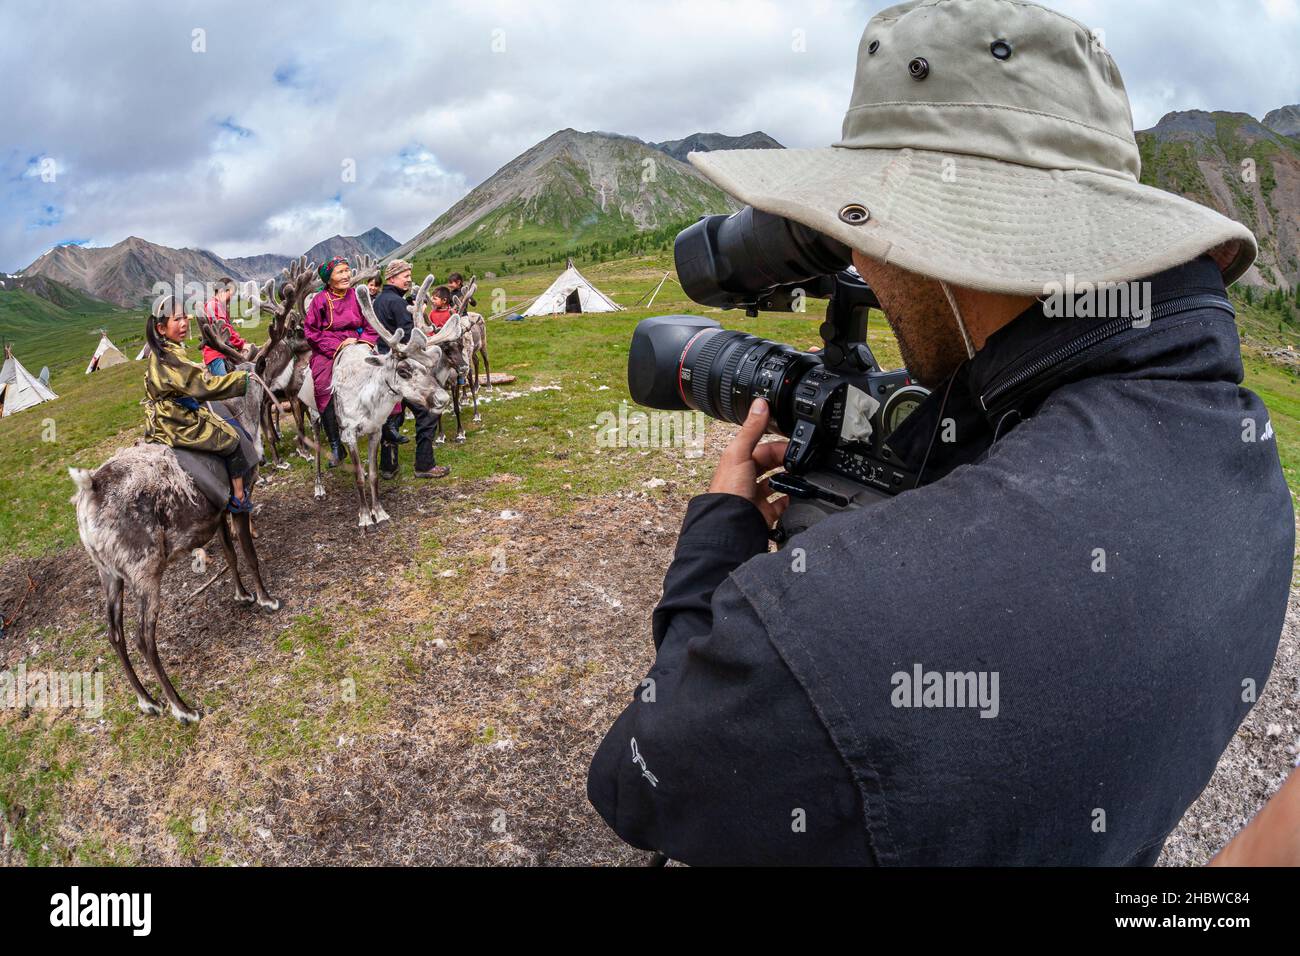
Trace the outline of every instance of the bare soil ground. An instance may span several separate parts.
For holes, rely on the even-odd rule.
[[[474,507],[478,485],[513,480],[503,475],[479,483],[402,481],[385,486],[385,504],[394,519],[382,532],[362,537],[355,527],[355,501],[339,481],[319,506],[294,480],[276,478],[259,494],[268,505],[257,518],[267,582],[286,608],[273,616],[234,606],[228,579],[190,599],[201,577],[183,562],[169,570],[161,633],[163,658],[182,693],[206,713],[196,728],[139,715],[103,633],[97,579],[80,548],[41,559],[10,561],[0,572],[0,607],[14,609],[30,577],[37,585],[0,647],[0,667],[87,645],[92,656],[81,664],[102,670],[110,708],[99,722],[64,713],[0,712],[10,729],[67,721],[62,747],[49,761],[66,769],[53,794],[33,792],[31,814],[42,802],[46,842],[79,849],[71,862],[282,864],[632,864],[645,860],[610,833],[585,799],[585,775],[593,750],[652,660],[649,620],[691,487],[676,485],[579,499],[575,508],[558,511],[549,499],[521,497],[505,512]],[[1296,755],[1300,604],[1293,601],[1273,678],[1220,762],[1217,774],[1167,843],[1163,864],[1204,863],[1280,784]],[[5,824],[4,863],[24,862],[11,837],[24,826],[21,806]]]

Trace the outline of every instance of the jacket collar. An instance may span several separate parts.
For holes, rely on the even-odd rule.
[[[991,336],[984,346],[968,364],[967,385],[972,397],[978,402],[1010,371],[1034,356],[1048,354],[1092,333],[1110,317],[1071,317],[1049,316],[1044,312],[1044,303],[1040,301]],[[1218,267],[1207,255],[1135,283],[1145,287],[1147,307],[1152,309],[1173,300],[1193,295],[1227,296]],[[1096,374],[1117,361],[1122,364],[1129,346],[1166,330],[1157,319],[1145,325],[1134,324],[1125,331],[1109,339],[1105,355],[1090,358],[1074,370],[1087,375]],[[1204,367],[1203,372],[1216,377],[1230,370]],[[1023,392],[1042,386],[1036,381],[1019,390]],[[1009,397],[1012,405],[1018,397],[1013,389]]]
[[[1146,326],[1126,322],[1123,330],[1091,345],[1112,318],[1069,318],[1047,316],[1040,301],[991,336],[974,358],[962,364],[890,437],[889,446],[913,469],[929,456],[922,482],[932,481],[961,464],[973,461],[1017,423],[1031,416],[1052,392],[1067,384],[1098,375],[1128,378],[1156,377],[1241,383],[1243,375],[1238,334],[1229,312],[1213,308],[1180,309],[1167,317],[1153,318]],[[1227,301],[1219,268],[1208,256],[1204,256],[1141,281],[1150,284],[1148,306],[1156,315],[1194,297]],[[947,418],[955,420],[958,442],[932,442],[936,429]],[[1041,370],[1017,384],[1018,377],[1041,366]],[[1075,352],[1069,360],[1051,361],[1055,356]]]

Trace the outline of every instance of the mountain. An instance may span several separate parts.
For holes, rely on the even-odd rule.
[[[1242,281],[1251,285],[1289,288],[1300,282],[1300,142],[1243,113],[1192,111],[1167,113],[1154,128],[1135,133],[1142,157],[1142,181],[1199,202],[1247,225],[1257,236],[1260,248],[1259,259]],[[1272,122],[1286,125],[1300,110],[1292,105],[1268,114]]]
[[[234,272],[239,272],[251,279],[262,281],[276,276],[294,259],[289,256],[278,254],[264,254],[246,257],[235,257],[223,259],[230,268],[228,273],[234,278]]]
[[[126,307],[136,307],[148,296],[156,281],[170,282],[179,273],[187,281],[209,282],[226,275],[241,281],[252,278],[207,250],[175,249],[158,245],[136,237],[130,237],[110,247],[90,248],[73,245],[57,246],[45,253],[23,271],[22,276],[46,276],[102,299]]]
[[[772,137],[760,130],[739,136],[733,136],[717,133],[695,133],[683,139],[649,144],[648,145],[686,163],[688,154],[693,151],[705,152],[720,150],[745,149],[780,149],[784,147]]]
[[[44,275],[23,276],[0,273],[0,292],[20,292],[45,301],[57,308],[69,312],[83,314],[115,311],[115,305]]]
[[[288,255],[272,254],[224,259],[207,250],[170,248],[135,237],[130,237],[111,247],[56,246],[43,254],[19,274],[25,279],[44,278],[120,306],[136,307],[149,297],[155,282],[172,282],[178,273],[187,282],[208,283],[227,276],[239,282],[252,280],[262,282],[277,275],[292,259]],[[321,262],[333,255],[352,257],[365,253],[379,258],[396,248],[397,242],[377,227],[358,237],[336,236],[316,245],[308,253],[309,260]]]
[[[1270,112],[1263,118],[1263,125],[1276,132],[1295,138],[1300,137],[1300,105],[1290,105]]]
[[[376,227],[361,235],[352,237],[336,235],[317,244],[307,251],[308,260],[320,264],[335,256],[351,258],[366,254],[382,259],[398,248],[399,243],[386,233]]]
[[[418,250],[422,261],[454,256],[459,263],[473,257],[517,258],[537,253],[549,259],[575,246],[626,243],[638,235],[678,227],[707,214],[730,211],[737,205],[694,169],[635,138],[609,133],[562,130],[517,156],[397,250],[396,255],[410,260]]]

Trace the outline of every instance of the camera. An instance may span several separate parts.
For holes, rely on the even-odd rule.
[[[628,380],[633,401],[660,410],[694,410],[736,424],[742,423],[754,398],[766,399],[776,431],[789,438],[782,474],[772,476],[771,486],[791,498],[775,534],[780,543],[830,514],[876,503],[915,485],[917,476],[889,449],[888,438],[930,392],[912,381],[907,369],[882,371],[865,339],[870,308],[881,307],[873,291],[852,268],[849,247],[791,220],[746,207],[732,216],[707,216],[678,234],[673,253],[681,286],[694,302],[723,309],[742,308],[751,318],[761,311],[801,311],[805,298],[827,299],[826,320],[819,329],[824,345],[820,352],[805,352],[740,331],[726,329],[710,318],[682,315],[647,317],[635,329],[629,355]]]

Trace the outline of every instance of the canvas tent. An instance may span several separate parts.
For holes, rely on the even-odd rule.
[[[142,345],[141,351],[137,355],[135,361],[140,361],[145,359],[150,351],[148,341]]]
[[[42,379],[33,377],[21,363],[13,356],[11,347],[5,346],[5,362],[0,370],[0,414],[6,416],[44,402],[55,400],[57,396]]]
[[[605,313],[623,310],[622,308],[597,289],[578,272],[570,258],[563,273],[532,304],[523,314],[527,316],[536,316],[569,313]]]
[[[101,332],[101,338],[98,346],[86,370],[86,375],[101,368],[106,368],[126,363],[127,359],[112,343],[105,332]]]

